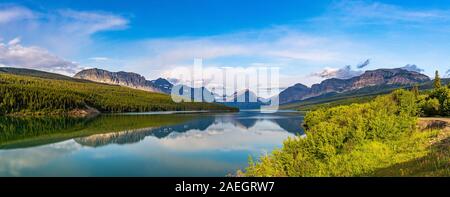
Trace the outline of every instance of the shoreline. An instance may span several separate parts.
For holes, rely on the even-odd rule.
[[[61,112],[57,111],[49,112],[17,112],[5,114],[0,115],[0,116],[21,117],[32,117],[55,116],[65,116],[73,118],[90,118],[95,117],[102,114],[109,115],[155,115],[178,114],[191,114],[202,113],[200,114],[209,113],[235,113],[241,110],[197,110],[191,111],[193,110],[187,111],[157,111],[135,112],[101,112],[94,108],[88,106],[86,109],[74,109],[67,112]]]

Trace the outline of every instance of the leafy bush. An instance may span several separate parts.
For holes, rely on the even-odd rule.
[[[419,98],[418,102],[422,113],[420,114],[423,116],[450,116],[450,89],[447,87],[440,87],[428,92],[426,92],[422,95]]]
[[[438,99],[434,98],[428,98],[428,99],[424,96],[422,96],[419,100],[419,106],[421,110],[420,116],[428,116],[433,115],[440,114],[440,104]]]

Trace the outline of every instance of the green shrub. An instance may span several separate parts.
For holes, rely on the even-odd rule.
[[[436,86],[435,89],[431,90],[423,91],[421,95],[418,96],[418,100],[417,102],[420,109],[420,115],[423,116],[450,116],[450,91],[449,86]]]
[[[435,98],[421,98],[419,102],[419,106],[421,110],[420,116],[431,116],[435,115],[440,114],[440,107],[439,100]]]

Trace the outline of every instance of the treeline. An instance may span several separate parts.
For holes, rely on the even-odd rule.
[[[5,148],[5,144],[14,141],[25,140],[29,138],[37,137],[52,134],[56,134],[63,135],[67,133],[74,132],[82,129],[86,123],[91,121],[91,119],[75,118],[65,117],[61,116],[41,117],[20,117],[0,116],[0,122],[3,124],[0,124],[0,148]]]
[[[287,139],[284,143],[282,148],[274,151],[270,154],[262,157],[256,162],[251,160],[248,168],[243,172],[239,171],[237,175],[244,176],[370,176],[380,169],[399,163],[405,162],[425,155],[429,149],[427,146],[430,136],[434,135],[432,131],[428,132],[417,132],[416,126],[417,116],[421,110],[418,105],[417,95],[412,91],[402,90],[397,90],[390,94],[378,97],[367,103],[329,108],[323,108],[307,113],[304,123],[306,137],[296,137]],[[446,168],[449,159],[439,159],[430,163],[430,169],[439,168]]]
[[[75,109],[83,109],[89,106],[97,109],[102,112],[133,112],[179,110],[235,110],[222,105],[207,103],[174,103],[169,95],[148,92],[124,87],[88,82],[80,82],[64,80],[46,79],[35,77],[14,75],[10,74],[0,74],[0,114],[21,113],[61,113],[68,112]]]

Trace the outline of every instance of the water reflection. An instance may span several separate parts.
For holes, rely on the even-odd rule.
[[[256,156],[281,146],[283,140],[288,137],[303,133],[300,125],[303,120],[302,116],[296,113],[286,113],[264,114],[246,111],[238,113],[216,114],[176,114],[154,115],[105,115],[92,119],[48,118],[19,118],[1,117],[0,150],[0,175],[5,176],[223,176],[246,166],[249,155]]]

